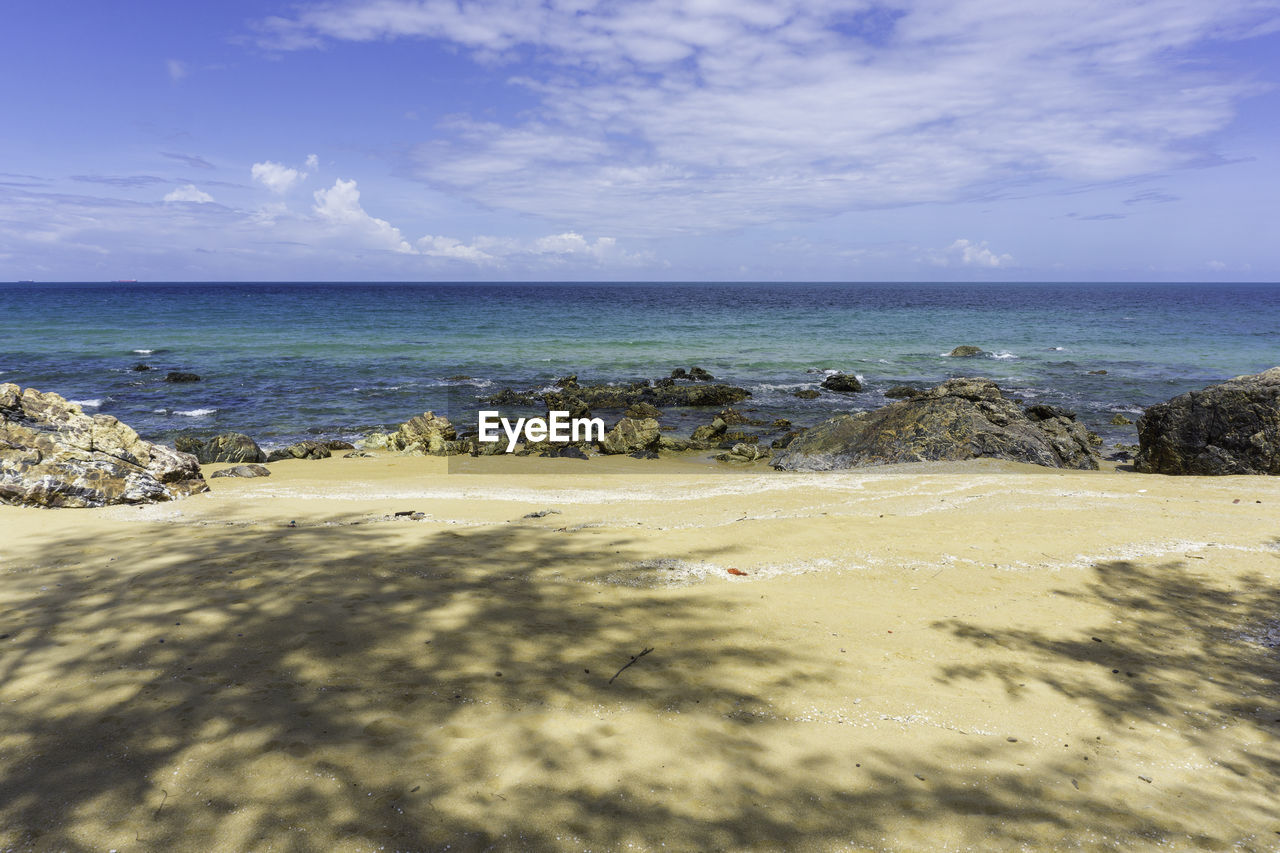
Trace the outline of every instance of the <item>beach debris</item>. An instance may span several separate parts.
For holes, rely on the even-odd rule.
[[[655,650],[651,647],[643,649],[639,654],[631,656],[631,659],[625,664],[609,679],[608,683],[611,684],[621,673],[634,664],[642,657]]]
[[[286,525],[290,528],[296,528],[297,526],[296,520],[292,520]]]
[[[727,568],[727,573],[731,575],[738,576],[747,576],[748,573],[733,567]]]
[[[561,511],[552,509],[545,509],[532,512],[521,517],[527,519],[534,518],[540,518],[555,514],[561,514]]]
[[[1138,777],[1140,780],[1150,784],[1153,782],[1152,778],[1144,775],[1139,775]]]
[[[421,514],[416,511],[410,510],[405,510],[403,511],[397,511],[393,513],[393,517],[411,517],[417,514]]]

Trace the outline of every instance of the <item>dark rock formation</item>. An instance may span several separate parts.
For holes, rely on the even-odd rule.
[[[919,396],[923,393],[923,390],[909,386],[901,385],[891,387],[884,392],[885,396],[892,399],[905,399]]]
[[[134,372],[144,372],[151,371],[153,368],[147,364],[139,363],[134,365],[131,369]]]
[[[825,378],[821,384],[823,388],[837,392],[848,393],[853,393],[863,391],[863,386],[856,376],[849,374],[837,373]]]
[[[646,403],[659,409],[670,407],[725,406],[745,400],[751,393],[745,389],[721,384],[679,385],[673,381],[668,384],[653,384],[643,381],[622,385],[578,385],[575,377],[567,377],[563,382],[574,381],[563,386],[563,396],[556,396],[557,400],[570,399],[578,401],[591,410],[623,410],[640,403]],[[544,403],[552,395],[533,392],[519,393],[507,388],[485,399],[486,403],[500,406],[534,408]]]
[[[629,407],[625,412],[625,416],[635,419],[653,418],[656,419],[662,416],[661,410],[654,406],[646,402],[639,402]]]
[[[201,377],[194,373],[179,371],[169,371],[164,378],[164,381],[172,383],[188,383],[201,381]]]
[[[193,454],[201,464],[230,462],[235,463],[260,463],[268,460],[266,455],[251,437],[239,433],[225,433],[214,437],[206,442],[187,436],[181,436],[175,442],[175,446],[179,451]]]
[[[970,345],[961,345],[956,347],[949,353],[949,357],[970,357],[978,355],[982,353],[981,347]]]
[[[1185,394],[1147,408],[1137,423],[1140,450],[1134,460],[1136,470],[1146,473],[1212,475],[1245,474],[1280,474],[1280,366],[1259,374],[1240,376],[1221,384]]]
[[[800,399],[816,399],[821,396],[819,391],[811,389],[802,389],[794,392],[793,396]]]
[[[328,440],[323,443],[332,451],[347,450],[355,450],[354,445],[349,442],[338,440]]]
[[[1109,420],[1110,425],[1117,426],[1129,425],[1133,423],[1131,419],[1120,413],[1116,413],[1110,421]]]
[[[325,442],[312,440],[307,440],[274,450],[268,454],[265,461],[274,462],[292,459],[306,459],[313,460],[328,458],[332,455]]]
[[[998,458],[1059,468],[1096,469],[1099,465],[1086,431],[1070,413],[1047,406],[1033,407],[1029,414],[1004,397],[997,385],[987,379],[953,379],[912,399],[898,401],[876,410],[832,418],[796,438],[771,463],[782,470],[823,470],[917,461]]]
[[[212,474],[211,478],[227,477],[246,478],[266,477],[271,475],[270,470],[264,466],[259,464],[242,464],[220,470]]]
[[[0,384],[0,503],[44,507],[96,507],[112,504],[132,504],[172,500],[208,490],[195,457],[140,439],[135,431],[108,414],[85,415],[80,407],[53,393],[42,393],[33,389],[22,390],[16,384]]]
[[[727,452],[716,455],[716,459],[723,462],[740,463],[749,463],[770,457],[770,450],[757,444],[744,442],[735,444]]]

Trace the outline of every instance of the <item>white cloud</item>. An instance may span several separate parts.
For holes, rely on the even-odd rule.
[[[191,183],[167,193],[164,197],[164,202],[187,202],[203,204],[213,202],[214,198],[209,194],[200,190]]]
[[[1033,14],[1021,0],[895,0],[879,5],[863,0],[644,0],[629,3],[523,0],[348,0],[301,7],[295,17],[262,22],[262,42],[278,49],[307,49],[335,40],[426,38],[461,46],[483,62],[533,56],[511,80],[533,103],[506,122],[455,121],[415,154],[416,175],[435,186],[488,206],[631,233],[688,232],[830,215],[844,211],[969,198],[1041,181],[1085,183],[1123,179],[1191,164],[1208,152],[1210,135],[1230,123],[1237,101],[1260,90],[1255,84],[1194,60],[1191,49],[1208,40],[1227,40],[1266,30],[1277,18],[1277,0],[1146,0],[1142,3],[1089,0],[1037,4]]]
[[[331,188],[318,190],[314,194],[315,203],[312,210],[319,219],[336,229],[362,238],[369,246],[406,254],[416,253],[413,247],[403,239],[400,230],[391,225],[387,221],[370,216],[360,204],[360,195],[356,181],[338,179]]]
[[[281,193],[287,192],[298,181],[306,177],[305,173],[271,161],[252,164],[251,171],[252,178],[256,180],[274,192]]]
[[[587,264],[591,266],[638,266],[652,261],[652,257],[644,253],[631,253],[622,251],[614,237],[599,237],[592,241],[573,231],[527,240],[479,235],[468,244],[451,237],[427,235],[417,241],[417,247],[422,255],[467,262],[481,266],[536,265],[562,266],[568,264]]]
[[[175,59],[168,59],[166,62],[166,70],[172,82],[179,82],[187,76],[189,72],[186,63]]]
[[[954,241],[947,249],[945,255],[935,260],[941,265],[955,265],[982,268],[990,268],[1009,267],[1015,262],[1011,254],[997,254],[989,249],[986,241],[979,243],[974,243],[967,239],[960,238]]]
[[[305,167],[313,172],[318,170],[319,163],[317,154],[310,154],[306,156]]]

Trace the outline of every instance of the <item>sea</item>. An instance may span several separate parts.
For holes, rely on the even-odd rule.
[[[1118,413],[1134,421],[1151,404],[1225,379],[1280,365],[1280,284],[929,283],[490,283],[156,283],[0,283],[0,381],[56,392],[93,413],[110,413],[154,442],[228,431],[246,432],[268,448],[315,436],[351,440],[431,409],[471,426],[483,398],[504,388],[537,390],[570,373],[583,384],[656,379],[695,365],[752,393],[738,408],[761,420],[784,418],[807,427],[835,414],[886,405],[885,390],[897,385],[930,386],[956,376],[986,376],[1026,403],[1047,403],[1068,408],[1110,444],[1136,441],[1134,427],[1110,423]],[[820,389],[830,372],[854,373],[864,381],[864,392],[846,395]],[[672,412],[685,427],[708,421],[709,411]],[[966,359],[947,355],[956,345],[978,345],[983,353]],[[169,371],[195,372],[200,382],[166,383]],[[803,388],[821,391],[817,400],[795,398]]]

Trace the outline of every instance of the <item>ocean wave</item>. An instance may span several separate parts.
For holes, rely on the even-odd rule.
[[[143,355],[147,355],[154,354],[155,350],[151,349],[134,349],[130,351],[134,354]]]
[[[217,408],[200,408],[189,410],[173,410],[172,414],[177,416],[190,417],[205,417],[217,412]]]
[[[813,387],[813,383],[800,382],[802,383],[761,383],[751,386],[749,390],[767,392],[773,391],[786,392]]]
[[[1015,354],[1008,351],[1000,351],[991,354],[990,357],[994,359],[1004,360],[1020,358]]]
[[[1066,348],[1061,346],[1056,346],[1049,348],[1053,351],[1066,351]]]
[[[102,399],[96,399],[78,400],[68,400],[69,403],[80,406],[82,408],[99,408],[102,404]]]

